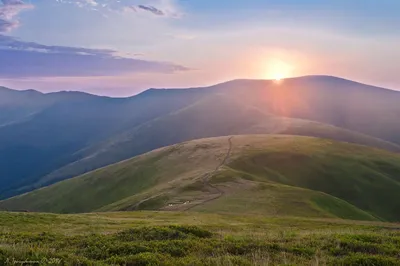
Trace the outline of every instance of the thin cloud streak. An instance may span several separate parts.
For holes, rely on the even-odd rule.
[[[154,14],[155,15],[159,16],[163,16],[166,14],[163,11],[158,9],[153,6],[150,6],[140,5],[137,7],[143,10],[147,11]]]
[[[52,0],[56,3],[73,5],[77,7],[100,12],[107,17],[106,12],[132,12],[136,13],[140,11],[150,13],[154,15],[169,18],[169,17],[176,18],[181,16],[172,0],[143,1],[137,0],[121,0],[117,1],[113,0]],[[9,32],[20,26],[20,22],[18,18],[19,15],[22,11],[35,8],[33,4],[29,4],[22,0],[0,0],[0,33],[4,33]],[[151,5],[143,4],[151,1]]]
[[[24,42],[8,36],[0,35],[0,78],[50,77],[65,76],[63,77],[119,75],[129,73],[171,73],[190,70],[183,66],[167,62],[151,61],[119,56],[117,51],[105,49],[92,49],[75,47],[57,46],[49,46],[31,42]]]

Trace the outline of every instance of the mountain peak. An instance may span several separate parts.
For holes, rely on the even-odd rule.
[[[0,86],[0,92],[11,94],[22,94],[20,95],[26,94],[24,95],[35,94],[35,95],[44,94],[40,92],[32,89],[22,90],[16,90],[12,89],[2,86]]]

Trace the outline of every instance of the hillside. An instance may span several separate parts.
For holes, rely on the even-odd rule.
[[[286,216],[327,217],[350,219],[399,221],[400,156],[394,153],[362,146],[322,139],[306,137],[267,135],[248,135],[197,140],[163,148],[89,173],[66,181],[0,202],[0,210],[23,210],[66,213],[144,209],[261,214]]]
[[[162,147],[200,138],[214,137],[239,134],[287,134],[318,137],[365,145],[393,151],[400,151],[400,124],[397,120],[400,115],[400,93],[333,77],[318,76],[287,79],[279,82],[260,80],[237,80],[205,88],[177,89],[151,89],[133,97],[125,98],[110,98],[75,92],[64,92],[44,94],[33,90],[25,91],[15,91],[4,88],[0,88],[0,200],[85,173]]]
[[[12,124],[23,123],[29,120],[37,114],[54,105],[61,104],[68,104],[68,105],[79,102],[104,98],[80,92],[62,92],[45,94],[38,91],[32,90],[17,91],[3,87],[0,87],[0,127]]]
[[[42,94],[38,92],[34,91],[25,91],[21,92],[12,90],[4,87],[0,87],[0,127],[28,117],[33,114],[43,109],[47,104],[42,101]]]
[[[263,265],[398,265],[399,238],[400,236],[398,224],[375,222],[361,222],[331,219],[288,218],[282,217],[277,218],[253,215],[224,215],[189,212],[141,212],[97,213],[90,214],[66,215],[0,212],[0,265],[19,264],[18,261],[34,261],[44,265],[164,265],[172,266],[235,265],[241,266]]]
[[[138,125],[168,112],[179,109],[197,99],[197,94],[189,91],[178,95],[149,95],[143,94],[133,98],[115,99],[73,92],[64,92],[48,94],[40,94],[46,103],[27,118],[0,128],[0,198],[18,194],[25,191],[24,187],[29,187],[42,177],[57,169],[80,158],[75,154],[80,150],[106,139],[127,129]],[[0,105],[0,113],[5,110]],[[37,103],[37,99],[32,99],[33,103]],[[16,92],[20,97],[21,92]]]
[[[279,117],[263,111],[255,107],[246,105],[223,94],[218,94],[210,97],[206,97],[180,110],[152,120],[139,126],[116,135],[107,140],[89,147],[77,153],[81,159],[58,169],[47,175],[36,183],[36,187],[73,176],[79,175],[85,172],[109,165],[155,149],[186,141],[202,138],[246,134],[285,134],[318,137],[365,145],[400,152],[400,146],[370,136],[325,124],[299,119]]]
[[[215,90],[228,92],[242,101],[279,116],[304,119],[324,123],[358,132],[396,143],[400,145],[400,124],[396,119],[400,114],[400,92],[376,87],[330,76],[307,76],[303,77],[285,79],[280,82],[260,80],[239,80],[217,85]]]

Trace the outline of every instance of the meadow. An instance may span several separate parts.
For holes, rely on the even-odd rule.
[[[138,211],[133,212],[74,214],[15,213],[5,212],[0,213],[0,265],[7,265],[75,265],[400,265],[400,224],[364,221],[353,221],[337,219],[313,219],[290,217],[270,217],[251,215],[217,214],[194,212],[160,212]]]

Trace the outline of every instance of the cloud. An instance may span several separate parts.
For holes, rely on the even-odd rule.
[[[19,23],[14,21],[15,22],[5,20],[0,18],[0,32],[8,32],[17,27]]]
[[[59,53],[78,54],[95,55],[99,55],[106,56],[104,55],[112,56],[116,51],[109,49],[94,49],[82,48],[63,46],[52,46],[40,44],[33,42],[29,42],[21,41],[17,39],[10,36],[0,35],[0,49],[3,50],[5,49],[10,50],[20,50],[37,51],[51,53]]]
[[[59,3],[66,4],[71,4],[79,7],[93,10],[103,12],[133,12],[144,11],[152,14],[156,16],[171,17],[179,17],[180,12],[174,0],[54,0]]]
[[[143,10],[148,11],[154,14],[155,15],[159,16],[163,16],[166,14],[163,11],[158,9],[153,6],[150,6],[140,5],[137,7]]]
[[[29,4],[27,4],[21,0],[1,0],[0,11],[0,33],[3,32],[7,32],[19,26],[19,22],[16,18],[20,12],[24,10],[33,8],[33,6]]]
[[[156,16],[161,16],[167,18],[177,18],[181,16],[181,13],[174,0],[52,0],[55,2],[62,4],[68,4],[94,11],[99,12],[106,16],[107,12],[136,12],[141,11],[150,13]],[[8,32],[18,27],[20,23],[18,19],[18,15],[25,10],[34,8],[34,5],[26,3],[26,0],[0,0],[0,33]]]
[[[75,47],[57,46],[49,46],[32,42],[24,42],[8,36],[0,35],[0,78],[18,78],[41,77],[70,77],[103,76],[144,73],[171,73],[189,70],[186,67],[167,62],[151,61],[119,56],[117,51],[105,49],[92,49]]]

